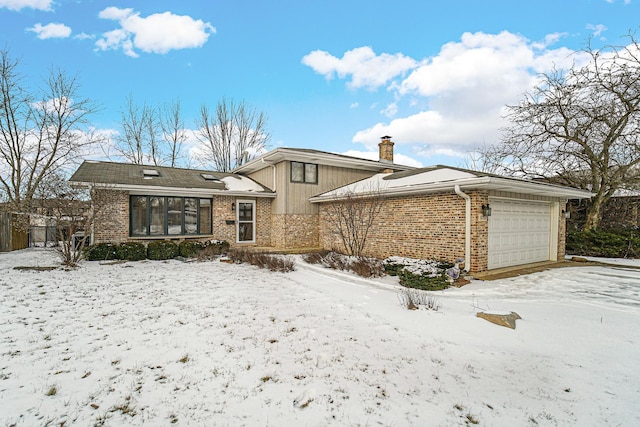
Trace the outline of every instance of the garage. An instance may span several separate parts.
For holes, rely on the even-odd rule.
[[[501,199],[489,198],[492,213],[488,218],[488,269],[492,269],[551,260],[550,248],[552,226],[551,219],[551,204],[547,202],[537,202],[521,200]]]

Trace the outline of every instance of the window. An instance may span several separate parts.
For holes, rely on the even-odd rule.
[[[168,236],[191,235],[207,235],[212,233],[212,203],[211,199],[153,196],[130,196],[130,236]]]
[[[290,176],[291,182],[310,183],[316,184],[318,176],[318,168],[317,164],[297,162],[291,162],[291,172]]]

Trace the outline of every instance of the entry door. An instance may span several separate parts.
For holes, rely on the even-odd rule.
[[[489,198],[489,202],[492,209],[492,214],[488,219],[488,269],[490,269],[550,260],[551,214],[550,203],[515,200],[493,199]]]
[[[237,243],[255,243],[255,200],[237,200],[236,204],[237,208],[236,209],[237,215],[236,222],[237,226],[236,231],[237,239]]]

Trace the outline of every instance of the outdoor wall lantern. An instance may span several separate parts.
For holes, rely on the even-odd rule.
[[[570,217],[570,211],[564,211],[563,209],[562,213],[562,217],[565,219],[569,219]]]
[[[491,216],[492,211],[490,205],[488,204],[484,205],[483,203],[482,208],[482,213],[484,217],[488,217]]]
[[[235,202],[232,202],[231,207],[231,211],[234,212],[235,212],[236,208],[236,206]]]

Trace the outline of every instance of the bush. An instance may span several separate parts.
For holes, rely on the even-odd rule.
[[[133,261],[137,261],[141,260],[146,259],[146,249],[145,245],[139,242],[124,242],[116,247],[116,251],[118,259],[122,260]]]
[[[178,246],[179,251],[179,255],[186,258],[193,258],[198,257],[200,253],[205,247],[205,243],[196,241],[182,241]]]
[[[223,254],[228,252],[230,246],[228,242],[216,240],[212,240],[205,243],[203,250],[198,254],[198,259],[202,261],[207,260],[211,260],[216,258]]]
[[[349,264],[349,269],[355,273],[362,277],[368,278],[373,277],[380,277],[385,274],[384,268],[382,263],[380,260],[372,258],[358,257]]]
[[[591,230],[589,231],[571,231],[567,233],[566,244],[566,251],[568,254],[614,258],[637,258],[640,254],[640,233],[636,230]]]
[[[115,260],[118,259],[117,248],[115,244],[109,243],[99,243],[88,246],[85,250],[84,253],[84,258],[90,261]]]
[[[173,259],[179,255],[179,250],[178,246],[175,242],[169,241],[152,241],[147,246],[147,257],[152,260],[160,260]]]
[[[454,264],[446,261],[430,260],[425,260],[397,257],[391,257],[384,260],[383,264],[385,272],[390,275],[399,277],[400,283],[404,287],[426,290],[439,290],[447,288],[450,284],[448,276],[446,274],[447,269],[453,267]]]
[[[233,261],[237,263],[248,263],[256,266],[260,268],[269,269],[270,271],[289,272],[294,270],[294,262],[290,257],[259,253],[242,250],[233,250],[228,252],[227,256]]]

